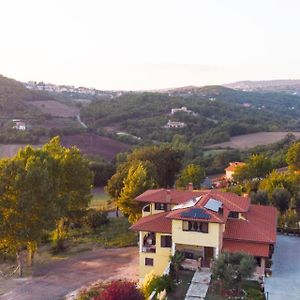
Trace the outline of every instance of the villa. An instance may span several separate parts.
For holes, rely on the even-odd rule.
[[[142,210],[142,217],[130,229],[139,232],[139,250],[140,280],[151,271],[158,275],[162,275],[168,266],[169,256],[178,251],[182,252],[186,258],[184,262],[186,268],[195,270],[199,267],[210,267],[212,260],[218,257],[221,252],[245,252],[255,257],[257,264],[256,272],[257,276],[264,276],[266,260],[272,256],[276,239],[277,209],[269,206],[251,205],[249,197],[242,197],[235,194],[214,190],[205,191],[201,190],[193,190],[191,184],[188,190],[163,189],[149,190],[138,196],[135,200],[146,204]]]
[[[246,164],[243,162],[230,162],[228,167],[225,169],[226,175],[225,173],[225,178],[230,181],[231,180],[233,179],[233,176],[235,172],[237,167],[245,166]]]

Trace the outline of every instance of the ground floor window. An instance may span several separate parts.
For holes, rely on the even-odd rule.
[[[153,266],[154,262],[154,259],[150,258],[145,258],[145,265],[148,266]]]

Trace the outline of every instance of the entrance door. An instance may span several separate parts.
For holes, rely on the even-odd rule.
[[[212,257],[213,259],[214,249],[213,247],[204,247],[204,254],[203,267],[210,267],[210,264]]]

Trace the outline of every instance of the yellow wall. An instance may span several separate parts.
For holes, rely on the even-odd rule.
[[[162,235],[167,235],[169,234],[157,233],[156,234],[156,253],[148,253],[140,252],[139,259],[140,275],[140,279],[144,278],[146,274],[150,273],[152,271],[157,275],[162,275],[165,270],[167,266],[169,261],[169,257],[171,254],[171,248],[165,248],[160,247],[161,234]],[[146,266],[145,263],[145,258],[153,258],[154,262],[153,266]],[[147,234],[147,232],[143,232],[142,235],[143,236]]]
[[[211,247],[219,247],[221,236],[220,238],[221,231],[222,233],[222,228],[221,224],[215,223],[209,223],[208,228],[208,233],[195,232],[189,231],[183,231],[182,228],[183,221],[179,220],[172,220],[172,238],[174,243],[190,245],[202,246]]]

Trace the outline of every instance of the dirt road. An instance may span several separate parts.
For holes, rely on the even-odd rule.
[[[36,270],[32,278],[22,279],[13,279],[14,287],[7,293],[1,296],[0,300],[48,300],[63,299],[65,295],[87,284],[100,280],[123,278],[136,280],[138,277],[138,251],[137,247],[129,247],[131,248],[109,249],[100,249],[79,254],[68,259],[59,261],[52,262],[40,269]]]

